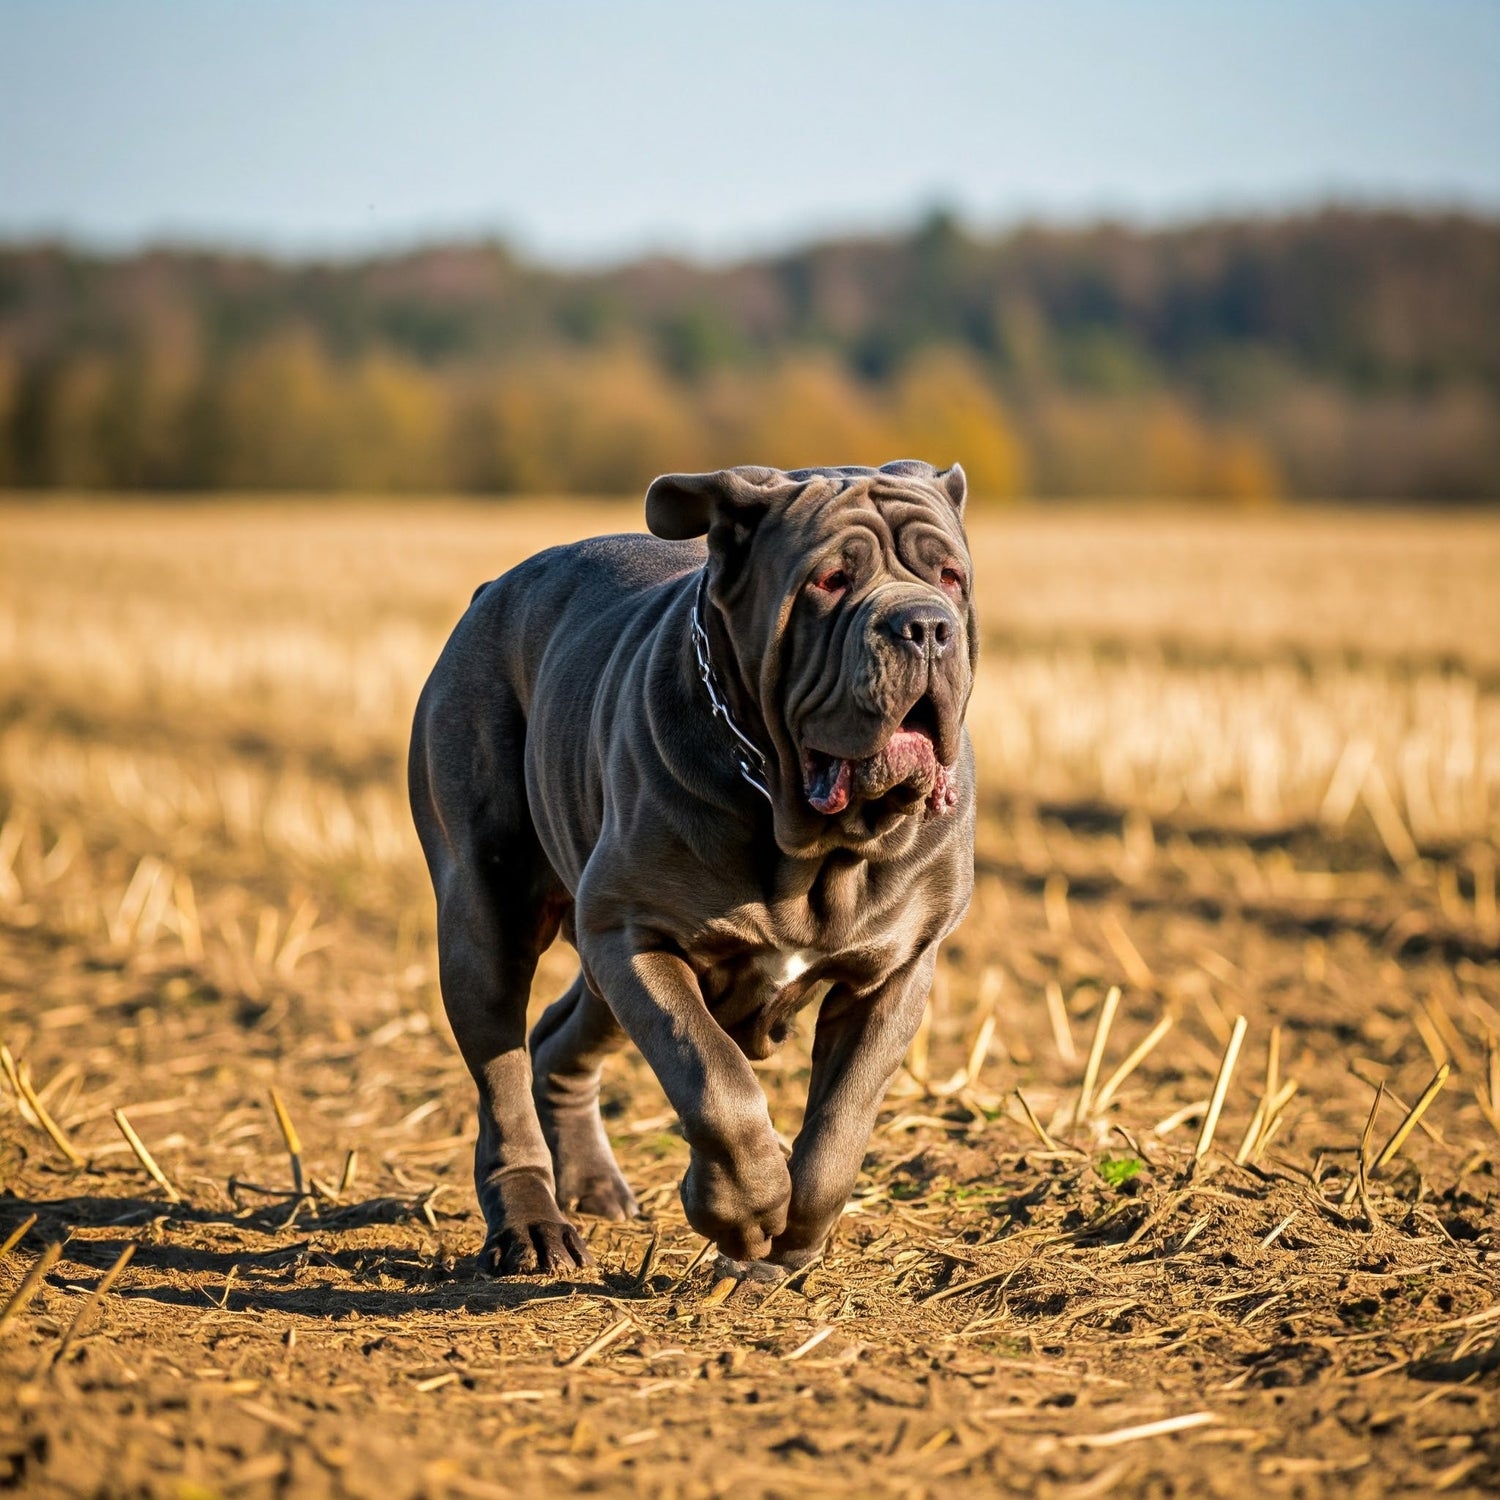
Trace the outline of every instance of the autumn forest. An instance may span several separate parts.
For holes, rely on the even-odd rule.
[[[1211,221],[1163,230],[1023,228],[986,238],[937,213],[903,236],[839,240],[725,267],[652,259],[594,272],[545,269],[495,242],[436,246],[354,261],[288,261],[181,247],[112,256],[49,243],[0,247],[0,486],[171,491],[229,489],[621,494],[667,468],[868,460],[907,454],[964,461],[978,495],[1475,500],[1500,495],[1500,221],[1451,215],[1331,210],[1293,218]]]

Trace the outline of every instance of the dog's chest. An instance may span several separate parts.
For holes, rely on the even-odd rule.
[[[704,993],[713,1015],[749,1057],[765,1058],[784,1038],[793,1018],[804,1007],[821,999],[834,981],[827,955],[820,950],[787,946],[746,947],[715,965],[704,977]]]
[[[819,950],[810,948],[777,947],[758,951],[751,960],[751,967],[760,974],[773,992],[778,992],[799,979],[826,956]]]
[[[884,909],[870,880],[831,879],[792,881],[762,908],[741,909],[703,934],[696,950],[705,966],[698,971],[710,1011],[751,1057],[764,1057],[783,1039],[796,1013],[820,1001],[835,986],[866,994],[909,957],[911,938],[904,925]]]
[[[739,1019],[758,1011],[780,1007],[795,1000],[798,1007],[827,989],[828,981],[821,979],[818,970],[827,968],[828,955],[821,950],[805,947],[771,945],[744,948],[716,963],[710,973],[708,989],[712,1002],[717,1001],[728,1017]]]

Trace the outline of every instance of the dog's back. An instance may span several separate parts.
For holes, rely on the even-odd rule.
[[[639,645],[682,591],[672,585],[701,566],[705,552],[699,543],[666,541],[638,533],[603,536],[546,549],[477,589],[418,698],[409,757],[409,787],[415,821],[431,867],[466,826],[511,829],[521,818],[533,825],[547,814],[535,789],[534,758],[545,756],[552,801],[579,811],[594,801],[586,755],[603,682],[612,662]],[[538,712],[546,722],[531,724]]]

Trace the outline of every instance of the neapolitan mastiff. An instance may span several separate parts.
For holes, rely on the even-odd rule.
[[[775,1275],[816,1255],[851,1192],[878,1108],[924,1012],[939,944],[966,912],[973,883],[973,755],[963,726],[977,646],[961,471],[906,460],[881,467],[780,470],[753,467],[657,478],[646,495],[647,535],[607,536],[544,551],[478,590],[419,698],[409,765],[411,804],[437,896],[442,999],[480,1096],[475,1180],[487,1227],[481,1267],[502,1274],[565,1270],[590,1258],[565,1209],[619,1219],[637,1211],[600,1121],[600,1064],[629,1039],[656,1072],[692,1151],[680,1194],[691,1225],[752,1273]],[[749,1061],[770,1055],[800,1009],[818,996],[807,1111],[788,1160]],[[577,949],[582,972],[525,1037],[528,995],[538,959],[560,930]]]

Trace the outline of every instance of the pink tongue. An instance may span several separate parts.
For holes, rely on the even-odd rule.
[[[818,812],[826,815],[840,812],[847,806],[852,772],[852,763],[845,758],[832,762],[806,788],[809,804]]]
[[[919,730],[900,728],[892,735],[884,753],[893,764],[903,769],[914,768],[936,763],[936,751],[931,736]]]

